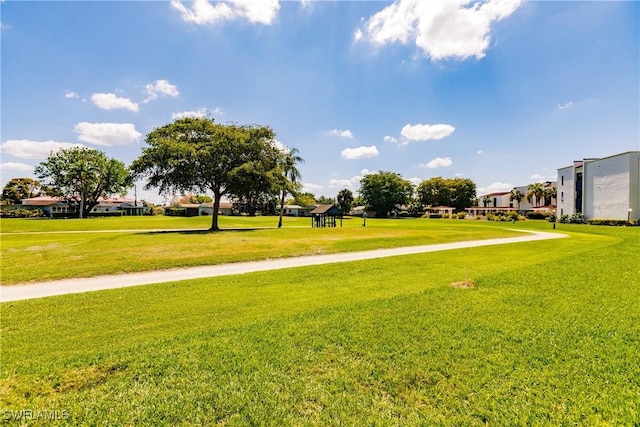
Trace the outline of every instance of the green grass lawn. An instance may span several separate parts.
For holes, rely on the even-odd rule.
[[[2,319],[0,410],[67,410],[70,424],[99,425],[632,425],[640,423],[640,266],[640,229],[562,225],[571,238],[355,262],[145,286],[0,304]],[[477,288],[455,289],[450,284],[463,278],[465,269]],[[528,222],[519,227],[549,229],[548,224]]]
[[[309,218],[285,218],[285,228],[264,229],[260,227],[277,225],[277,217],[221,217],[221,224],[227,231],[212,233],[200,231],[207,226],[208,218],[134,217],[78,220],[2,220],[2,233],[0,241],[0,279],[3,285],[76,277],[89,277],[105,274],[112,274],[299,256],[440,243],[511,236],[518,234],[495,224],[477,221],[454,221],[414,219],[394,220],[369,219],[365,228],[360,219],[346,219],[340,228],[311,229]],[[154,229],[185,229],[177,232],[153,232]],[[106,229],[108,232],[86,232]],[[125,230],[145,230],[149,231],[120,231]]]

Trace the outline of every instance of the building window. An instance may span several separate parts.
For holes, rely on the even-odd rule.
[[[564,202],[564,194],[565,193],[561,192],[561,202]]]
[[[564,177],[562,174],[561,179],[561,185],[564,185]]]

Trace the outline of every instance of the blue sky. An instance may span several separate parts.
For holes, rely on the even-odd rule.
[[[76,145],[96,148],[129,164],[141,153],[146,133],[180,116],[210,114],[216,121],[271,125],[284,145],[298,148],[306,162],[300,167],[306,190],[331,197],[344,187],[357,192],[360,176],[377,171],[394,171],[416,183],[435,176],[472,178],[481,194],[555,178],[556,169],[583,157],[600,157],[640,148],[640,2],[575,1],[561,2],[507,0],[475,2],[465,0],[331,1],[234,1],[223,3],[204,1],[4,1],[0,3],[2,79],[0,148],[3,186],[12,177],[32,176],[32,169],[54,149]],[[143,192],[138,185],[138,197],[162,203],[156,191]]]

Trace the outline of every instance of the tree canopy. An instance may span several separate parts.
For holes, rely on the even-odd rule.
[[[39,181],[31,178],[12,178],[4,187],[2,193],[2,202],[9,204],[20,204],[22,199],[37,197],[41,195],[41,185]]]
[[[77,206],[80,218],[86,218],[93,207],[98,204],[98,199],[102,197],[109,197],[117,194],[124,195],[133,185],[133,180],[126,167],[121,161],[108,157],[101,151],[84,147],[76,147],[67,149],[62,149],[49,155],[47,159],[36,166],[34,172],[41,182],[51,187],[53,191],[59,192],[71,205]]]
[[[370,174],[363,177],[360,182],[360,195],[365,202],[367,208],[375,210],[378,217],[386,217],[388,213],[394,210],[395,206],[409,203],[412,197],[414,189],[413,184],[409,181],[403,179],[401,175],[393,172],[388,172],[382,171],[375,174]]]
[[[216,123],[210,118],[183,118],[155,129],[146,136],[148,146],[144,148],[141,156],[133,162],[131,169],[136,176],[147,178],[146,189],[158,188],[161,194],[171,194],[175,192],[213,192],[213,210],[211,230],[219,230],[217,217],[222,196],[245,198],[257,193],[272,192],[280,186],[282,174],[280,166],[281,154],[275,145],[275,133],[271,128],[264,126],[228,124],[224,125]]]
[[[454,207],[456,210],[461,211],[474,205],[476,197],[476,185],[472,180],[465,178],[455,178],[451,179],[439,177],[435,177],[424,181],[419,184],[416,191],[419,202],[424,206],[445,206]]]
[[[336,198],[341,210],[344,214],[348,213],[351,209],[354,199],[353,194],[350,190],[345,188],[338,193]]]

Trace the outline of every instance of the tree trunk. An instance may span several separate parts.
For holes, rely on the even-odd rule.
[[[284,190],[282,192],[281,202],[280,207],[281,205],[280,212],[278,225],[278,229],[282,227],[283,218],[284,206],[285,194],[286,194]]]
[[[79,217],[80,219],[84,218],[85,196],[86,197],[84,192],[82,192],[81,195],[79,211]]]
[[[214,193],[213,211],[212,216],[212,222],[211,226],[210,231],[220,231],[220,229],[218,225],[218,214],[220,205],[221,195],[222,194]]]

